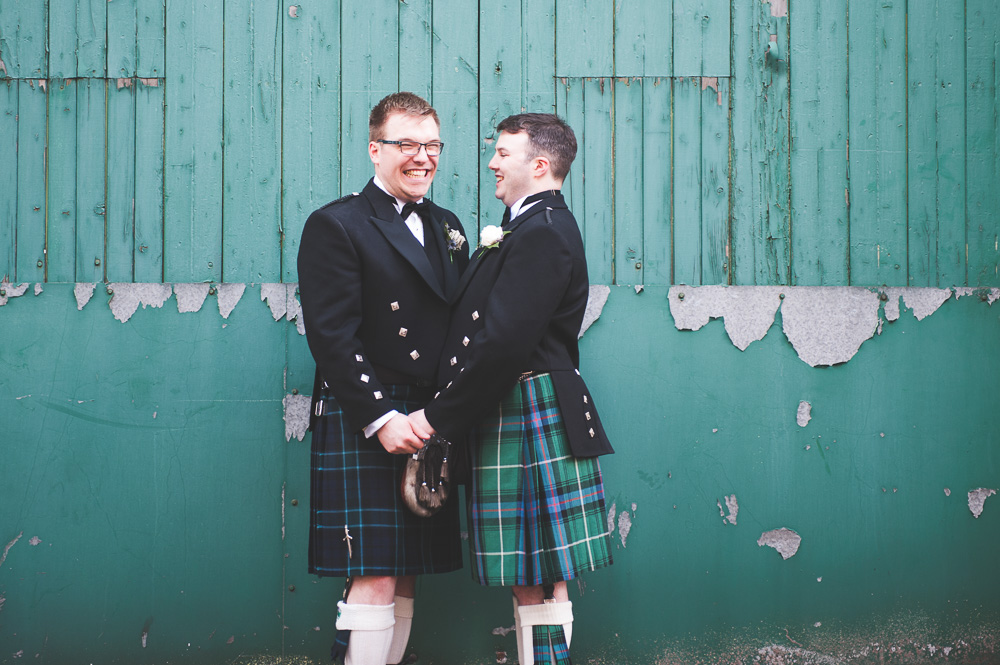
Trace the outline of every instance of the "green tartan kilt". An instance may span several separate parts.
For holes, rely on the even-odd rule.
[[[542,374],[521,382],[501,402],[494,413],[476,428],[472,443],[473,478],[469,514],[473,577],[479,584],[490,586],[529,586],[573,579],[583,572],[612,564],[612,557],[600,466],[597,458],[576,458],[570,452],[567,436],[550,375]]]

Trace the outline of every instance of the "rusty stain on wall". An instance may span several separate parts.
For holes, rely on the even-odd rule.
[[[783,527],[781,528],[764,532],[757,541],[758,546],[768,546],[773,548],[786,560],[796,554],[801,542],[801,538],[794,530]]]
[[[979,488],[968,492],[968,506],[974,517],[977,518],[982,514],[986,498],[995,494],[997,490],[985,488]]]

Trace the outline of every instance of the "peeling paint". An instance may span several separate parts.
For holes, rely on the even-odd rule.
[[[968,492],[968,506],[974,517],[977,518],[983,513],[985,500],[990,496],[996,494],[997,490],[985,488],[980,488]]]
[[[210,286],[208,283],[177,283],[173,285],[173,291],[176,297],[177,305],[179,313],[197,312],[200,311],[209,292]]]
[[[622,511],[618,517],[618,530],[623,549],[627,547],[627,539],[632,526],[632,522],[628,511]]]
[[[34,287],[34,295],[36,296],[40,295],[43,291],[43,284],[41,283],[36,283]]]
[[[217,296],[219,311],[223,319],[227,319],[241,299],[246,289],[246,284],[242,283],[223,283],[217,285]]]
[[[289,5],[288,15],[292,18],[298,18],[298,6],[292,5],[290,7]]]
[[[797,409],[796,420],[798,426],[803,427],[807,426],[811,419],[811,404],[806,401],[800,401]]]
[[[588,300],[580,330],[578,334],[578,339],[582,337],[592,324],[599,318],[608,299],[610,294],[610,287],[605,285],[590,285]]]
[[[133,83],[132,79],[128,78],[118,78],[116,82],[117,88],[119,90],[123,88],[123,87],[130,88],[132,87]]]
[[[946,496],[949,497],[951,496],[951,492],[950,488],[945,487],[943,491]]]
[[[960,297],[972,295],[975,293],[975,289],[971,287],[954,287],[954,292],[957,301]]]
[[[701,77],[701,90],[703,91],[710,87],[716,92],[717,98],[717,105],[722,107],[722,94],[718,84],[718,77]]]
[[[110,283],[109,287],[113,294],[109,302],[110,308],[115,318],[123,323],[128,321],[141,304],[144,308],[148,306],[156,308],[162,307],[172,294],[171,284],[145,283]]]
[[[616,502],[612,502],[607,514],[607,528],[609,534],[614,534],[616,530],[616,523],[617,509]]]
[[[879,298],[877,294],[860,287],[803,287],[798,289],[786,289],[785,296],[782,306],[782,324],[784,333],[801,360],[814,367],[832,365],[847,362],[856,354],[862,343],[874,335],[878,322]]]
[[[300,303],[294,294],[297,288],[297,283],[273,283],[261,285],[261,300],[266,301],[275,321],[279,321],[283,316],[289,321],[295,321],[297,330],[301,336],[305,334],[303,315]]]
[[[788,0],[761,0],[765,3],[770,3],[771,17],[788,17]]]
[[[734,345],[742,351],[751,343],[763,338],[773,323],[775,314],[781,302],[782,287],[756,286],[715,286],[693,287],[680,285],[671,287],[668,292],[669,307],[678,330],[697,330],[707,324],[711,318],[723,318],[726,331]]]
[[[153,87],[159,87],[159,83],[160,79],[154,78],[138,78],[138,81],[142,84],[146,86]]]
[[[43,541],[39,538],[36,536],[34,536],[28,541],[31,546],[36,546],[42,543]]]
[[[80,310],[89,302],[93,295],[96,287],[96,283],[76,283],[74,287],[74,293],[77,303],[77,309]]]
[[[774,548],[782,557],[785,560],[796,554],[801,542],[801,538],[797,533],[792,530],[783,527],[778,529],[764,532],[757,541],[758,546],[768,546]]]
[[[311,397],[306,395],[287,394],[283,399],[285,430],[286,443],[294,436],[299,441],[303,440],[309,425]]]
[[[23,535],[23,530],[12,540],[7,544],[3,551],[3,553],[0,557],[0,567],[4,563],[10,550],[20,539]]]
[[[781,645],[770,645],[757,650],[764,663],[771,665],[790,665],[794,663],[804,665],[843,665],[846,661],[814,651],[798,647],[788,647]]]
[[[511,625],[510,627],[505,627],[501,626],[493,628],[491,632],[492,635],[505,637],[511,632],[515,631],[515,626]]]
[[[23,283],[13,287],[6,277],[0,283],[0,306],[6,305],[9,298],[18,297],[22,296],[27,290],[29,283]]]
[[[717,500],[717,504],[719,509],[720,515],[723,519],[724,523],[735,525],[737,524],[737,517],[739,510],[739,506],[735,494],[725,496],[724,498],[726,506],[724,510],[721,502]],[[728,510],[730,514],[726,515],[726,510]]]
[[[991,305],[998,299],[1000,299],[1000,288],[991,288],[988,297],[988,304]]]
[[[952,294],[951,289],[923,288],[908,287],[894,288],[890,287],[879,290],[887,296],[884,309],[887,321],[895,321],[900,317],[899,300],[901,295],[906,308],[910,308],[918,321],[934,313]]]

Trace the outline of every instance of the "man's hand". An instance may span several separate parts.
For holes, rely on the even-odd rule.
[[[429,438],[431,433],[419,427],[403,414],[398,414],[393,417],[377,431],[377,436],[384,449],[391,454],[411,454],[423,447],[425,439]]]
[[[424,409],[420,409],[410,413],[409,417],[413,425],[415,430],[419,429],[420,430],[429,433],[428,435],[436,433],[436,430],[430,425],[425,416]]]

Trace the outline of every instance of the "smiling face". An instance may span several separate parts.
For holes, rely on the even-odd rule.
[[[431,157],[427,155],[425,149],[421,148],[417,155],[403,155],[398,145],[384,144],[373,141],[369,145],[370,157],[374,165],[376,174],[388,192],[399,199],[410,202],[416,201],[426,195],[436,172],[439,157]],[[383,126],[382,137],[386,140],[400,141],[409,140],[424,143],[441,140],[438,124],[432,116],[418,116],[402,113],[391,113]]]
[[[510,206],[522,197],[544,190],[546,186],[541,186],[538,176],[547,172],[547,161],[543,156],[530,157],[530,141],[527,132],[510,133],[502,131],[496,141],[495,153],[488,166],[496,175],[496,187],[495,196],[503,202],[506,206]]]

